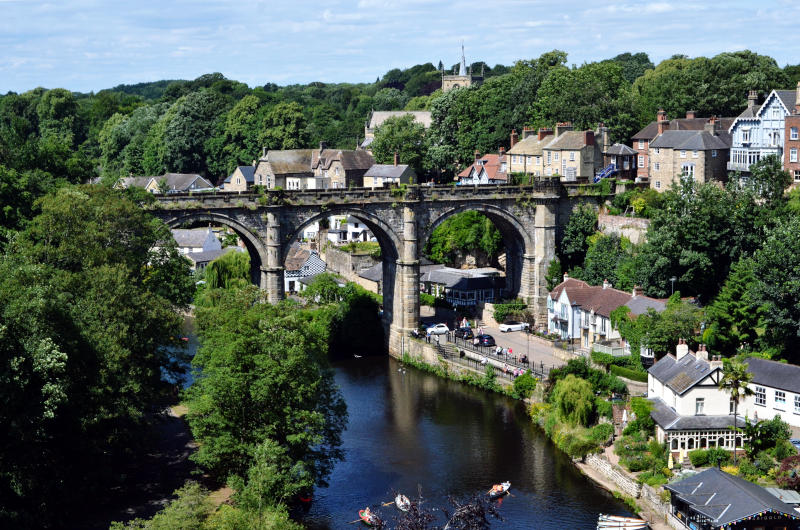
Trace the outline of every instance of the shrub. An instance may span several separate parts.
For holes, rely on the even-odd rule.
[[[425,293],[420,293],[419,298],[420,296],[420,305],[423,305],[433,307],[435,303],[436,298],[432,295]]]
[[[609,440],[613,433],[614,429],[612,424],[608,423],[602,423],[597,425],[591,429],[590,438],[593,441],[598,444],[605,444]]]
[[[522,300],[517,300],[509,303],[505,303],[495,304],[494,308],[493,317],[497,322],[502,323],[513,313],[521,313],[528,307]]]
[[[708,451],[704,449],[697,449],[689,452],[689,457],[693,466],[696,467],[704,467],[708,465]]]
[[[782,460],[778,473],[776,475],[776,480],[779,485],[784,488],[800,489],[800,455],[793,455]]]
[[[592,360],[596,363],[607,367],[608,366],[614,363],[614,356],[606,353],[596,351],[592,351],[591,356]]]
[[[599,417],[603,417],[611,419],[613,418],[613,409],[612,404],[608,401],[599,397],[595,401],[595,405],[596,415]]]
[[[731,459],[731,453],[725,449],[719,448],[711,448],[707,450],[708,466],[724,466],[728,464]]]
[[[780,440],[771,451],[772,456],[778,461],[782,461],[791,456],[797,454],[797,449],[787,440]]]
[[[612,374],[630,379],[634,381],[647,382],[648,378],[647,373],[645,372],[633,370],[625,367],[613,365],[609,367]]]
[[[537,384],[537,380],[532,373],[528,371],[516,378],[513,384],[514,393],[520,398],[526,399],[530,397],[535,389]]]

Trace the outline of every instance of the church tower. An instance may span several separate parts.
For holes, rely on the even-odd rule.
[[[442,91],[446,92],[452,89],[482,84],[483,80],[483,75],[473,75],[471,69],[468,70],[465,59],[463,41],[462,44],[462,55],[459,67],[458,74],[448,75],[442,75]]]

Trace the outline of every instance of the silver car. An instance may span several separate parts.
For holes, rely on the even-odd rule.
[[[446,324],[440,323],[435,325],[428,327],[426,331],[427,335],[440,335],[449,333],[449,329]]]
[[[499,325],[499,329],[501,332],[520,331],[525,330],[529,328],[529,324],[517,321],[510,321]]]

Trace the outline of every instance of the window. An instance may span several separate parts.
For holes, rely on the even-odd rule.
[[[555,153],[554,151],[554,160],[557,161],[559,160],[559,157],[560,153],[556,151]]]
[[[657,180],[656,182],[655,180],[655,187],[656,189],[660,189],[661,187],[661,182]]]
[[[533,156],[529,155],[527,157],[527,161],[529,164],[533,162]],[[538,159],[540,157],[537,157],[537,161]]]
[[[717,152],[718,154],[717,150],[713,150],[711,151],[712,157],[712,158],[716,158],[717,156]]]
[[[685,150],[681,150],[680,153],[680,157],[682,158],[686,158],[686,152]]]
[[[660,164],[661,163],[657,162],[655,163],[654,164],[654,168],[656,171],[660,170]]]
[[[547,164],[550,164],[551,162],[551,154],[552,154],[549,150],[547,153]]]
[[[775,390],[775,404],[774,408],[780,410],[784,410],[786,405],[786,397],[785,392]]]
[[[797,140],[799,139],[798,132],[798,128],[796,127],[791,127],[790,132],[790,139],[793,140]]]
[[[797,162],[798,160],[798,149],[796,148],[791,148],[790,151],[790,162]]]
[[[800,181],[800,170],[794,170],[794,180],[796,181]]]
[[[638,157],[638,164],[640,167],[644,166],[644,156],[640,155]]]
[[[640,150],[644,149],[644,142],[643,140],[639,140],[638,143],[638,149]]]
[[[569,159],[570,161],[574,161],[575,159],[575,153],[574,151],[570,151],[569,154]]]
[[[744,143],[749,143],[750,139],[750,130],[748,129],[743,129],[742,132],[742,136],[741,134],[742,140],[740,140]]]
[[[781,118],[780,117],[780,109],[776,107],[772,109],[771,108],[772,118],[777,119]]]
[[[692,153],[692,157],[694,158],[698,158],[698,151],[696,150],[695,149]]]
[[[335,169],[335,174],[337,177],[340,173],[338,165]]]
[[[660,148],[655,148],[655,152],[656,154],[660,154]]]
[[[794,413],[796,414],[800,414],[800,395],[795,395],[794,398]]]
[[[761,406],[766,406],[766,391],[764,387],[759,386],[755,386],[754,394],[755,398],[755,404]]]
[[[695,178],[694,177],[695,166],[692,164],[684,164],[682,167],[682,174],[687,177],[691,178]]]
[[[701,415],[703,414],[704,404],[704,398],[696,398],[696,410],[695,414],[697,415]]]

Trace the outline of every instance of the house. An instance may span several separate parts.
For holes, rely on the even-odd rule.
[[[211,182],[197,174],[164,173],[164,175],[148,177],[129,177],[120,179],[115,185],[118,188],[127,188],[132,186],[142,187],[152,194],[168,193],[166,194],[179,193],[213,191],[215,188]]]
[[[316,183],[316,189],[341,189],[353,187],[362,187],[364,174],[374,165],[375,161],[371,154],[364,150],[344,150],[328,149],[325,142],[320,142],[320,148],[312,151],[311,160],[311,167]]]
[[[795,105],[792,114],[785,117],[784,141],[784,153],[783,166],[792,176],[794,185],[797,186],[800,181],[800,80],[796,90]]]
[[[224,181],[222,187],[223,191],[246,191],[254,186],[254,181],[255,165],[250,165],[248,166],[238,166]]]
[[[604,169],[598,176],[602,178],[609,177],[615,177],[627,180],[635,180],[637,173],[637,153],[632,148],[622,144],[616,143],[603,150],[603,159]]]
[[[684,528],[707,530],[770,530],[797,530],[800,526],[800,515],[791,505],[787,504],[760,486],[716,468],[710,468],[685,479],[663,486],[670,494],[670,526],[674,528]]]
[[[210,263],[223,255],[234,251],[241,252],[245,252],[244,248],[233,246],[231,246],[220,249],[188,253],[184,256],[191,262],[190,270],[203,271]]]
[[[299,280],[311,277],[326,271],[327,267],[326,263],[321,259],[316,251],[304,248],[295,243],[291,246],[284,263],[284,291],[288,293],[294,293],[301,292],[305,289],[305,285]]]
[[[523,130],[522,140],[517,141],[518,136],[516,130],[512,130],[510,144],[510,148],[507,154],[509,163],[509,173],[522,173],[539,177],[544,176],[543,149],[553,138],[553,130],[548,128],[540,128],[538,132],[526,126]]]
[[[384,185],[399,184],[408,184],[416,182],[416,173],[408,164],[398,164],[398,156],[395,152],[394,160],[394,164],[375,164],[368,169],[364,176],[363,186],[368,188],[383,187]]]
[[[800,426],[800,366],[764,359],[752,357],[744,361],[753,377],[749,386],[753,394],[745,397],[743,401],[739,406],[739,410],[753,420],[762,419],[771,419],[777,416],[797,430]]]
[[[593,348],[596,343],[607,344],[621,339],[619,331],[611,325],[610,313],[624,305],[628,307],[632,313],[637,315],[646,312],[649,307],[662,312],[666,306],[663,301],[644,296],[636,286],[631,293],[615,289],[607,282],[600,286],[592,286],[583,281],[571,278],[565,273],[563,282],[556,286],[549,294],[547,303],[548,309],[548,332],[559,335],[563,340],[575,343],[586,349]],[[620,349],[625,347],[620,341]]]
[[[186,255],[194,253],[222,250],[222,245],[210,226],[206,229],[172,229],[172,234],[177,244],[180,253]]]
[[[684,177],[691,178],[700,183],[715,181],[724,183],[727,179],[727,171],[726,167],[731,147],[731,138],[729,133],[720,129],[718,121],[712,116],[701,131],[687,130],[668,130],[663,132],[649,144],[649,181],[651,189],[663,192]]]
[[[602,165],[602,149],[596,142],[595,132],[590,130],[582,131],[573,131],[571,122],[563,122],[556,125],[553,138],[543,149],[544,177],[559,175],[562,182],[591,182]]]
[[[357,273],[358,275],[357,283],[368,290],[377,294],[383,294],[383,263],[378,263]],[[420,275],[423,276],[431,271],[441,269],[445,267],[443,264],[437,264],[432,262],[423,256],[420,260],[419,269]]]
[[[488,154],[481,156],[477,149],[475,152],[475,158],[474,162],[455,177],[457,185],[504,184],[508,182],[509,175],[504,148],[500,147],[499,154]]]
[[[458,68],[458,74],[454,71],[452,75],[442,75],[442,92],[446,92],[450,90],[463,87],[478,86],[483,82],[484,78],[483,71],[480,76],[473,75],[472,70],[467,68],[465,58],[463,44],[462,46],[462,56]]]
[[[491,302],[502,299],[505,293],[506,279],[499,270],[493,268],[467,269],[456,269],[448,267],[437,267],[419,275],[422,291],[439,298],[443,298],[455,307],[471,307],[480,302]]]
[[[687,111],[685,118],[668,120],[666,112],[661,108],[657,113],[656,119],[634,135],[632,139],[632,145],[637,157],[637,174],[638,182],[649,182],[650,172],[650,163],[649,150],[651,142],[666,130],[682,130],[691,131],[704,130],[707,118],[698,118],[693,110]],[[728,130],[735,118],[717,118],[719,130]]]
[[[412,116],[415,122],[422,125],[426,129],[430,128],[432,120],[430,111],[371,111],[370,115],[365,124],[365,138],[359,147],[370,151],[370,146],[374,138],[375,131],[389,118],[400,117],[408,115]]]
[[[254,171],[254,184],[264,186],[270,189],[278,187],[289,190],[320,189],[322,183],[317,181],[311,168],[312,154],[313,149],[271,150],[267,151],[265,147],[262,156],[256,163]]]
[[[735,120],[729,129],[732,140],[730,158],[727,169],[744,173],[749,173],[750,166],[766,156],[775,154],[782,162],[784,159],[785,119],[797,111],[797,103],[800,96],[800,86],[795,90],[772,90],[765,100],[763,104],[759,106],[755,104],[757,96],[756,91],[751,91],[748,98],[748,106]]]

